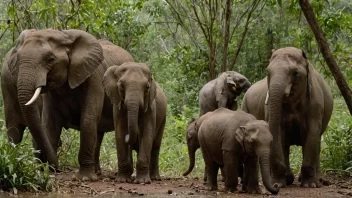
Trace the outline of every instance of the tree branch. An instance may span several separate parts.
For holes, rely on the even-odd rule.
[[[254,11],[259,4],[260,0],[253,0],[252,6],[250,11],[247,17],[247,18],[244,31],[243,31],[241,39],[238,45],[238,47],[235,53],[234,58],[231,64],[230,65],[229,70],[233,70],[238,57],[240,51],[247,33],[248,29],[248,24],[249,26],[251,16]]]

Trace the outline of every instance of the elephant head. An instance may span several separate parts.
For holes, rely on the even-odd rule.
[[[304,52],[299,49],[291,47],[283,48],[273,51],[268,68],[267,83],[268,89],[266,103],[268,111],[266,111],[266,121],[267,119],[274,139],[275,144],[272,145],[274,151],[271,157],[271,162],[274,169],[277,164],[284,164],[282,156],[284,155],[279,152],[283,150],[278,146],[280,141],[279,136],[281,126],[282,110],[289,110],[296,106],[301,102],[304,101],[308,102],[311,92],[310,88],[311,84],[311,72],[313,70]],[[277,170],[281,174],[285,174],[285,170]]]
[[[186,138],[188,150],[190,164],[188,170],[186,171],[181,175],[186,176],[193,170],[195,163],[195,154],[196,150],[200,147],[198,139],[198,135],[196,130],[195,127],[196,120],[193,119],[188,125],[186,132]]]
[[[150,70],[148,66],[142,63],[127,62],[119,66],[112,66],[105,72],[103,80],[104,87],[107,94],[116,108],[117,106],[119,110],[123,109],[127,110],[128,128],[128,134],[125,138],[125,142],[132,145],[136,143],[139,130],[138,120],[140,115],[149,111],[155,110],[156,83],[153,78]]]
[[[222,94],[223,95],[229,96],[227,95],[232,94],[236,95],[237,96],[247,91],[251,85],[247,78],[239,73],[232,71],[227,71],[220,74],[219,73],[218,81],[216,85],[216,90],[215,90],[217,101],[219,101],[218,98],[220,98]]]
[[[273,138],[269,130],[269,124],[262,120],[253,120],[248,122],[245,126],[241,126],[236,130],[235,135],[236,139],[241,145],[244,151],[248,154],[252,156],[256,156],[259,158],[259,162],[260,166],[263,183],[267,190],[274,194],[278,193],[279,189],[273,187],[271,183],[270,170],[270,153],[271,145]]]
[[[9,64],[9,69],[13,78],[17,85],[18,100],[25,120],[32,134],[35,141],[42,152],[44,160],[52,164],[57,164],[57,157],[50,146],[48,138],[41,125],[39,107],[33,104],[41,93],[48,92],[59,88],[67,84],[72,90],[85,81],[98,67],[103,62],[103,52],[101,47],[93,36],[83,31],[77,30],[68,30],[62,31],[47,29],[45,30],[26,30],[22,32],[18,39],[17,45],[12,52]]]

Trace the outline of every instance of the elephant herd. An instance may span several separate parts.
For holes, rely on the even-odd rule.
[[[257,166],[259,162],[263,183],[267,190],[276,195],[280,188],[293,184],[294,176],[290,167],[289,154],[291,145],[297,145],[302,146],[303,158],[299,179],[302,187],[320,187],[321,178],[320,165],[320,152],[321,136],[326,129],[333,110],[333,98],[330,89],[325,81],[309,62],[306,55],[302,50],[292,47],[288,47],[272,51],[269,65],[267,69],[268,75],[257,83],[251,85],[245,77],[235,72],[230,71],[220,74],[218,78],[207,83],[201,90],[199,96],[200,117],[190,123],[186,131],[186,137],[190,161],[189,169],[182,175],[187,176],[195,166],[195,153],[197,149],[201,148],[205,164],[205,172],[204,179],[208,184],[211,191],[217,189],[217,183],[216,176],[220,167],[226,189],[230,191],[236,190],[239,175],[241,177],[242,191],[253,193],[261,192],[258,186],[258,171]],[[241,110],[237,110],[237,97],[241,92],[245,92],[242,103]]]
[[[160,180],[159,167],[159,153],[166,120],[167,99],[163,91],[154,79],[149,67],[142,63],[136,63],[128,52],[106,40],[99,40],[86,32],[78,30],[46,30],[26,30],[21,33],[15,46],[6,55],[1,74],[1,85],[4,105],[7,134],[10,140],[16,144],[21,142],[25,128],[28,127],[33,138],[33,146],[41,152],[35,156],[43,162],[48,162],[53,168],[58,168],[57,152],[59,145],[62,128],[72,128],[80,131],[79,170],[74,174],[74,179],[95,181],[101,172],[99,161],[100,148],[104,133],[115,130],[116,147],[118,155],[118,171],[116,180],[120,182],[149,183],[153,180]],[[263,183],[267,190],[276,195],[280,188],[293,183],[294,176],[290,168],[289,153],[291,145],[302,145],[303,159],[299,179],[303,187],[320,187],[320,141],[332,114],[333,102],[331,91],[324,80],[308,61],[304,52],[298,48],[288,47],[273,51],[267,71],[267,77],[252,85],[246,77],[234,71],[223,72],[215,79],[209,82],[200,90],[199,97],[200,117],[192,122],[187,128],[186,137],[190,160],[189,168],[183,175],[190,174],[195,164],[195,151],[201,148],[205,164],[204,178],[207,182],[211,191],[217,189],[217,174],[220,167],[226,190],[236,191],[239,176],[241,178],[242,190],[249,193],[261,193],[258,183],[258,171],[260,166]],[[133,167],[132,150],[137,150],[136,176],[132,179]],[[245,92],[241,108],[243,110],[238,110],[237,96]]]

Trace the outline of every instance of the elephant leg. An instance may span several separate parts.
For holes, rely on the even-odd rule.
[[[162,138],[164,131],[165,123],[165,119],[164,119],[154,140],[151,155],[150,175],[150,178],[153,180],[161,180],[161,178],[159,172],[159,155]]]
[[[227,191],[234,192],[237,190],[238,178],[238,173],[239,161],[236,157],[233,152],[229,151],[223,151],[224,168],[223,166],[223,168],[226,173],[225,188]]]
[[[133,170],[132,155],[132,151],[129,145],[125,143],[125,137],[127,133],[127,116],[123,116],[126,114],[117,115],[115,112],[115,106],[114,108],[115,132],[115,137],[117,153],[118,161],[118,171],[116,179],[118,182],[127,183],[131,183],[132,181],[131,174],[132,176]]]
[[[221,181],[224,182],[226,181],[226,172],[224,168],[225,167],[220,167],[221,177]]]
[[[217,176],[219,167],[212,159],[209,153],[209,152],[206,147],[201,148],[201,149],[203,156],[205,166],[206,176],[206,180],[209,190],[217,190]],[[200,141],[202,141],[201,139]]]
[[[213,162],[210,162],[207,166],[207,181],[209,188],[209,190],[214,191],[214,190],[218,190],[217,182],[217,178],[219,167],[220,166],[216,164],[216,163],[212,161]]]
[[[238,178],[239,176],[241,180],[240,183],[243,184],[244,174],[244,167],[242,163],[239,165],[238,172]]]
[[[289,155],[290,151],[290,145],[285,145],[284,148],[284,154],[286,170],[286,184],[287,186],[292,184],[294,180],[294,175],[290,167]]]
[[[95,181],[99,179],[95,173],[95,162],[94,160],[95,154],[98,129],[98,124],[102,113],[104,98],[104,91],[101,87],[96,85],[95,79],[91,77],[87,82],[87,87],[85,96],[81,96],[82,102],[81,108],[80,127],[80,147],[78,157],[80,167],[78,172],[74,176],[80,180],[86,180]]]
[[[98,132],[97,135],[97,140],[95,150],[95,155],[94,159],[95,163],[95,172],[97,175],[101,175],[102,174],[101,170],[100,161],[100,150],[101,144],[103,140],[104,134],[106,133],[102,132]]]
[[[51,97],[47,94],[43,94],[43,99],[42,120],[42,124],[43,128],[46,133],[50,143],[53,149],[56,154],[60,143],[60,137],[62,132],[63,124],[63,119],[60,115],[60,114],[55,105],[50,98]]]
[[[247,183],[246,188],[247,189],[241,189],[244,191],[251,194],[260,194],[261,192],[261,190],[259,186],[258,175],[258,161],[257,157],[249,157],[245,162],[244,167],[245,165],[245,178],[246,176],[245,182]]]
[[[310,131],[306,134],[306,138],[305,141],[303,145],[303,161],[301,169],[301,186],[306,188],[309,187],[313,188],[318,187],[320,187],[319,179],[319,175],[317,174],[320,169],[316,169],[320,164],[319,158],[320,160],[320,147],[321,139],[320,132],[319,123],[312,123],[309,125]]]
[[[152,136],[153,130],[154,130],[151,122],[145,121],[144,122],[144,128],[142,132],[140,129],[140,134],[138,134],[139,138],[139,151],[137,156],[136,169],[136,177],[134,182],[137,183],[145,183],[147,184],[151,183],[150,172],[151,155],[152,149],[152,145],[153,141]]]

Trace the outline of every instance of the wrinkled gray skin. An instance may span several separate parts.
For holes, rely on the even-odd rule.
[[[276,195],[279,190],[271,185],[270,168],[270,163],[269,159],[270,153],[270,146],[273,138],[269,130],[268,124],[264,121],[260,120],[256,120],[254,116],[239,110],[237,111],[232,111],[224,108],[220,108],[212,113],[209,117],[204,120],[199,129],[198,137],[204,160],[206,167],[208,185],[210,190],[217,190],[217,175],[219,167],[224,167],[226,174],[225,189],[234,193],[238,183],[238,169],[240,164],[244,163],[244,176],[243,180],[242,191],[250,193],[262,193],[258,183],[258,158],[260,166],[263,183],[267,190]]]
[[[199,142],[198,139],[198,134],[199,128],[204,120],[210,116],[213,112],[211,111],[212,112],[207,112],[206,114],[195,120],[190,123],[187,128],[186,133],[186,138],[188,150],[190,165],[189,163],[189,167],[187,171],[183,173],[183,176],[187,176],[193,169],[195,164],[195,154],[198,148],[200,148]],[[205,183],[207,179],[207,176],[205,172],[203,177],[204,181]],[[222,172],[223,182],[225,179],[225,174],[226,173]]]
[[[330,89],[327,84],[317,71],[312,66],[307,59],[305,54],[302,50],[292,47],[288,47],[273,51],[268,68],[268,76],[255,84],[246,92],[242,106],[243,110],[253,115],[258,119],[264,119],[269,122],[270,129],[274,139],[274,144],[272,144],[272,151],[271,162],[273,182],[278,186],[282,187],[292,184],[294,180],[294,176],[290,168],[289,157],[290,145],[299,145],[303,147],[303,160],[301,168],[301,187],[320,187],[320,147],[321,137],[327,126],[331,116],[333,108],[333,99]]]
[[[124,62],[133,60],[129,53],[107,41],[99,41],[91,35],[83,31],[77,30],[66,30],[62,31],[48,29],[44,30],[25,30],[20,35],[16,46],[8,52],[2,71],[1,85],[3,94],[7,132],[10,139],[17,143],[21,141],[25,127],[28,127],[33,137],[35,146],[40,152],[37,157],[43,162],[47,162],[56,168],[58,167],[57,149],[59,144],[62,128],[72,128],[80,130],[79,170],[74,176],[81,180],[96,180],[95,167],[99,167],[98,154],[99,149],[96,145],[97,137],[102,136],[104,132],[113,130],[112,106],[104,91],[102,80],[105,70],[111,65],[118,65]],[[33,96],[36,90],[42,100],[36,100]],[[26,104],[29,100],[32,104]]]
[[[136,175],[134,183],[151,183],[151,180],[161,180],[159,173],[159,154],[166,118],[167,99],[163,91],[154,79],[148,66],[142,63],[136,63],[130,62],[117,67],[110,67],[105,73],[103,83],[107,94],[110,98],[113,104],[116,142],[118,157],[118,174],[116,180],[120,182],[133,182],[131,177],[133,170],[132,149],[137,151]]]
[[[236,72],[232,71],[227,71],[222,73],[215,79],[210,81],[206,84],[203,87],[200,91],[199,95],[199,99],[200,115],[201,116],[210,111],[213,111],[221,107],[227,108],[233,110],[237,110],[237,98],[240,94],[245,92],[251,85],[247,78],[240,74]]]

